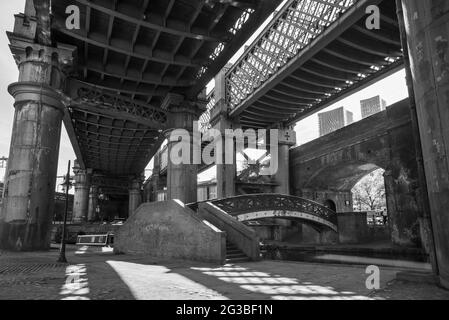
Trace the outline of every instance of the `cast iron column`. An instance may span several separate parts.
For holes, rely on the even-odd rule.
[[[88,200],[88,212],[87,219],[89,222],[93,222],[99,220],[99,217],[97,212],[98,200],[98,191],[99,189],[97,185],[92,185],[90,188]]]
[[[74,184],[75,190],[74,194],[73,215],[73,219],[72,217],[73,222],[78,223],[84,222],[87,220],[88,210],[89,195],[90,183],[90,175],[87,170],[83,170],[76,166],[76,163],[74,168],[75,174],[75,186]]]
[[[170,108],[171,114],[171,129],[166,132],[166,137],[168,141],[167,190],[167,200],[177,199],[185,203],[197,202],[197,177],[198,165],[194,163],[193,154],[195,151],[193,147],[193,123],[198,119],[198,115],[194,105],[183,101],[181,104]],[[186,163],[174,163],[174,158],[182,157],[181,152],[176,155],[172,155],[175,145],[177,149],[181,148],[190,150],[190,158],[186,159]],[[183,134],[172,136],[175,129],[182,129]],[[170,138],[174,139],[171,142]]]
[[[290,148],[296,144],[296,135],[295,131],[287,129],[279,129],[278,154],[278,167],[277,171],[274,175],[275,180],[278,185],[275,189],[275,193],[290,195],[290,181],[289,158],[289,154]],[[267,131],[267,137],[269,134]]]
[[[8,33],[11,49],[19,68],[19,81],[9,86],[8,90],[15,100],[15,111],[8,167],[5,179],[4,205],[0,219],[0,247],[4,249],[17,250],[41,250],[49,248],[50,240],[50,228],[54,212],[54,198],[62,120],[64,112],[63,98],[59,91],[63,86],[64,73],[62,68],[70,66],[72,59],[73,47],[49,47],[31,43],[29,39],[24,39],[14,33]]]
[[[129,216],[131,216],[134,212],[140,205],[142,202],[142,197],[141,193],[142,185],[142,180],[141,178],[137,178],[132,180],[131,185],[129,191]]]
[[[221,164],[217,164],[216,178],[217,180],[217,198],[224,198],[236,196],[235,186],[236,174],[237,174],[235,140],[233,144],[233,150],[227,150],[225,145],[226,137],[226,129],[234,129],[241,128],[236,119],[230,119],[228,116],[228,107],[226,103],[226,73],[232,66],[232,64],[228,64],[219,72],[215,78],[215,93],[214,91],[215,104],[210,111],[210,123],[212,127],[220,132],[223,139],[223,155],[216,154],[217,160],[221,158]],[[226,154],[233,152],[233,163],[226,163]]]

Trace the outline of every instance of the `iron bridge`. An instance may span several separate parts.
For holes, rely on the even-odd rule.
[[[234,217],[240,222],[270,218],[293,219],[303,220],[310,223],[320,229],[329,228],[336,232],[338,231],[337,220],[337,213],[334,211],[316,202],[295,196],[276,194],[252,194],[250,195],[244,195],[222,199],[208,201],[208,202]],[[189,205],[193,209],[196,205]]]

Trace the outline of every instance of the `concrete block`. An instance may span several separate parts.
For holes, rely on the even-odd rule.
[[[219,263],[224,263],[226,252],[226,234],[208,222],[198,217],[195,212],[191,210],[178,200],[172,200],[164,202],[143,203],[126,222],[115,235],[114,251],[118,253],[133,254],[144,254],[156,257],[183,259]]]

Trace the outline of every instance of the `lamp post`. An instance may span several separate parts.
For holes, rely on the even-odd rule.
[[[63,182],[63,186],[65,189],[65,208],[63,224],[61,242],[59,256],[57,262],[63,263],[67,263],[67,260],[65,255],[66,243],[66,230],[67,218],[68,210],[69,198],[68,200],[70,185],[70,168],[71,162],[69,159],[68,166],[67,174],[66,176],[64,184]]]

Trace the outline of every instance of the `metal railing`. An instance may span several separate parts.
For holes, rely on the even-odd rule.
[[[269,217],[275,216],[281,218],[300,218],[317,223],[325,224],[335,230],[337,230],[337,213],[334,211],[316,202],[306,199],[294,196],[275,194],[251,194],[210,201],[211,203],[232,216],[239,216],[250,213],[254,213],[253,218],[257,219],[267,217],[262,214],[257,215],[258,212],[267,212],[271,211],[276,212]]]

